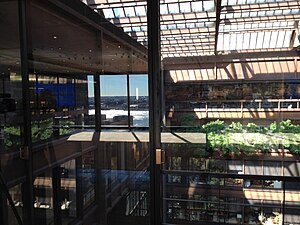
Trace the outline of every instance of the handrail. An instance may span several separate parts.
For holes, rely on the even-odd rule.
[[[199,111],[208,112],[217,110],[221,109],[223,110],[238,111],[242,112],[249,109],[252,110],[258,110],[272,109],[278,111],[291,111],[300,110],[300,99],[259,99],[247,100],[241,99],[243,100],[217,100],[201,101],[203,100],[197,101],[180,101],[180,100],[176,102],[175,107],[172,107],[170,111],[189,111],[193,108],[193,111]]]

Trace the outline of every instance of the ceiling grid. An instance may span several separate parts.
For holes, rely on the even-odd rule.
[[[299,43],[298,37],[299,33],[300,7],[300,0],[205,0],[201,1],[191,0],[161,0],[160,10],[161,16],[161,50],[162,58],[176,57],[205,56],[235,53],[275,51],[287,51],[298,47]],[[143,0],[85,0],[84,2],[111,22],[142,44],[147,47],[147,1]]]

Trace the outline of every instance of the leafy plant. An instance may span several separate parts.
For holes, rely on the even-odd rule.
[[[224,131],[225,127],[224,121],[218,120],[214,121],[213,121],[203,125],[202,127],[204,131],[204,132],[209,133],[213,132],[214,133],[221,133],[219,132]]]
[[[239,122],[233,122],[228,126],[227,130],[230,132],[242,132],[243,130],[243,125]]]
[[[249,132],[254,132],[252,133],[259,132],[260,131],[260,127],[253,123],[248,123],[245,128],[246,131]]]

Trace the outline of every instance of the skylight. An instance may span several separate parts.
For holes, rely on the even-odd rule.
[[[136,14],[134,8],[135,7],[126,7],[125,9],[124,7],[126,17],[132,17],[136,16]]]
[[[125,17],[124,11],[123,8],[114,8],[113,10],[116,18]]]
[[[281,48],[289,48],[290,40],[292,31],[274,31],[270,32],[253,32],[234,34],[236,33],[224,34],[219,35],[218,42],[217,50],[220,51],[244,50],[257,49],[266,49],[270,48],[274,49]]]
[[[205,0],[201,1],[189,0],[161,0],[160,10],[161,16],[161,49],[163,57],[172,57],[216,54],[226,52],[263,51],[275,50],[287,50],[299,46],[299,41],[297,37],[299,33],[300,7],[300,2],[297,0],[221,0],[221,6],[217,7],[215,0]],[[95,0],[85,2],[92,2],[90,6],[104,15],[106,19],[113,23],[133,38],[147,47],[147,0]],[[220,15],[217,14],[217,8],[221,10]]]

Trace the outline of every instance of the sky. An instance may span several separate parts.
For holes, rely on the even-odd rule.
[[[101,96],[127,96],[127,79],[126,75],[101,75],[100,80],[101,92]],[[130,95],[135,97],[136,93],[136,89],[138,89],[138,95],[141,96],[147,96],[148,94],[148,79],[147,75],[142,74],[140,75],[130,75],[129,81],[130,85]],[[93,76],[88,76],[88,96],[93,98],[94,94]]]

